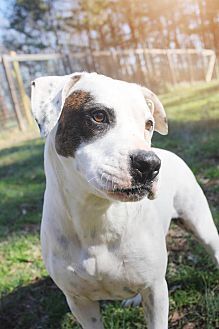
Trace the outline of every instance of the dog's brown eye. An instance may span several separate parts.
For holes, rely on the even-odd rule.
[[[92,118],[98,123],[102,123],[106,122],[106,114],[104,112],[100,111],[97,111],[93,113]]]
[[[148,120],[145,125],[145,129],[149,131],[151,131],[153,127],[153,123],[152,120]]]

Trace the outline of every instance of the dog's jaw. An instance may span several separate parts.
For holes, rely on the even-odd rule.
[[[112,190],[105,191],[106,196],[111,200],[125,202],[136,202],[141,200],[146,197],[150,200],[154,200],[156,198],[157,194],[157,179],[153,181],[152,181],[146,185],[140,186],[134,186],[130,188],[118,187]]]

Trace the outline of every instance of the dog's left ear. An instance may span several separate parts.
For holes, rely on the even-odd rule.
[[[74,73],[74,74],[63,76],[50,76],[38,78],[31,82],[31,105],[33,114],[40,128],[41,136],[47,136],[52,129],[56,124],[61,114],[65,99],[67,97],[68,93],[77,81],[80,80],[82,73]]]
[[[153,92],[148,89],[144,87],[141,87],[145,98],[145,100],[149,108],[153,115],[155,122],[155,131],[159,132],[160,134],[164,135],[168,134],[168,127],[166,114],[162,104],[158,98]]]

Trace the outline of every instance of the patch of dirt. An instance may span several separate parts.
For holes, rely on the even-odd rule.
[[[167,248],[169,252],[175,252],[184,251],[188,251],[188,240],[189,234],[178,226],[174,225],[170,228],[166,239],[167,241]]]

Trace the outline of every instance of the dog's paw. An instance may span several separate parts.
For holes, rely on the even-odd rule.
[[[132,298],[124,300],[123,300],[121,305],[123,306],[121,307],[136,307],[140,305],[142,300],[142,298],[140,294],[138,294]]]

